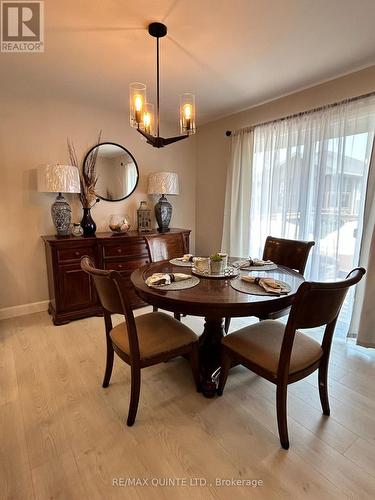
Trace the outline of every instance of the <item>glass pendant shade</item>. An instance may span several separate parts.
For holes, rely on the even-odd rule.
[[[196,130],[195,123],[195,95],[186,93],[180,96],[180,131],[182,134],[186,134],[190,135],[195,134]]]
[[[155,135],[155,122],[154,105],[150,103],[145,103],[143,111],[142,123],[140,127],[146,133],[151,135]]]
[[[129,85],[129,91],[130,101],[129,105],[130,113],[130,125],[135,128],[138,128],[142,123],[146,101],[146,85],[138,82],[134,82]]]

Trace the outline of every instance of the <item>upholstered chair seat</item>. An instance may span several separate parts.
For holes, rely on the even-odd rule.
[[[182,347],[187,346],[198,340],[198,336],[189,328],[172,317],[162,312],[153,312],[136,317],[135,320],[138,338],[140,357],[141,362],[145,360],[149,363],[153,357],[158,357],[162,352],[164,355],[170,351],[172,352]],[[110,336],[113,343],[123,352],[130,356],[129,338],[126,327],[126,323],[122,322],[115,327],[110,332]]]
[[[278,367],[282,343],[284,338],[285,326],[282,322],[274,320],[265,320],[259,323],[245,327],[225,337],[222,342],[226,347],[239,354],[250,362],[259,366],[278,377],[277,376]],[[295,373],[312,365],[322,357],[323,351],[320,344],[308,336],[297,330],[295,336],[291,356],[289,370],[289,374]]]

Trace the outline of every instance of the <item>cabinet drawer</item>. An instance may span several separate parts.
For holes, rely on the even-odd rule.
[[[143,239],[140,239],[133,242],[120,242],[117,244],[107,244],[103,246],[103,258],[110,257],[115,257],[133,255],[148,255],[147,245]]]
[[[114,270],[122,272],[128,272],[129,274],[133,271],[146,264],[150,262],[148,258],[140,258],[138,259],[134,259],[126,261],[108,261],[104,262],[104,269],[109,270]]]
[[[77,248],[71,247],[73,248],[60,248],[57,250],[57,254],[59,262],[76,260],[80,260],[83,256],[87,255],[91,257],[95,256],[94,248],[90,247],[75,247]]]

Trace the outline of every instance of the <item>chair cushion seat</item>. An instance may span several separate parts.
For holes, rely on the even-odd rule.
[[[248,326],[228,335],[223,339],[222,343],[233,351],[239,354],[251,362],[263,368],[276,375],[277,373],[280,354],[285,328],[285,324],[275,320],[265,320],[256,324]],[[292,351],[289,372],[290,375],[301,370],[311,365],[320,359],[323,353],[320,344],[301,332],[296,331]]]
[[[162,312],[153,312],[136,317],[135,320],[137,331],[140,354],[141,359],[147,359],[162,353],[168,352],[190,344],[198,340],[198,336],[188,327],[172,317]],[[129,343],[127,331],[126,323],[122,322],[111,330],[110,335],[112,342],[126,354],[130,355]]]

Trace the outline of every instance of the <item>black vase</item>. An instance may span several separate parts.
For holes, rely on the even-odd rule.
[[[83,216],[81,222],[81,228],[82,226],[84,236],[92,236],[95,234],[96,230],[96,225],[94,221],[91,216],[90,208],[83,208]]]

